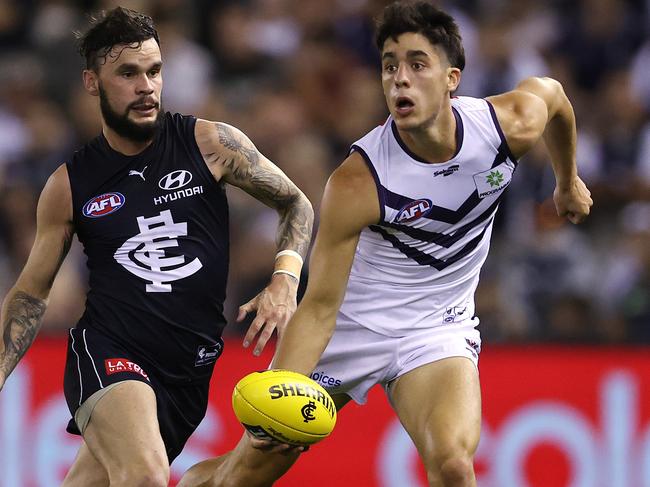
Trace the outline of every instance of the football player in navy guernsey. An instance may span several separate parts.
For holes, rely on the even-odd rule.
[[[95,20],[87,33],[80,37],[80,51],[87,61],[82,80],[87,91],[98,99],[102,116],[102,134],[80,149],[48,179],[38,202],[36,240],[24,269],[4,301],[1,318],[0,388],[26,351],[40,327],[51,286],[75,232],[87,253],[90,283],[85,312],[75,328],[70,330],[64,382],[65,396],[72,415],[67,431],[84,436],[82,446],[63,486],[168,486],[171,463],[206,413],[210,374],[224,346],[220,335],[226,323],[223,312],[229,255],[228,209],[224,184],[237,186],[279,212],[276,267],[265,290],[240,308],[238,319],[257,311],[244,340],[258,355],[275,329],[281,333],[296,305],[296,292],[303,259],[309,246],[313,217],[312,206],[300,190],[275,166],[260,153],[243,133],[228,125],[165,112],[161,109],[162,61],[158,35],[150,17],[118,7]]]
[[[554,199],[558,214],[577,224],[589,214],[592,201],[588,190],[577,174],[575,113],[560,83],[548,78],[523,79],[513,91],[486,98],[454,97],[465,63],[461,38],[455,20],[426,0],[388,5],[377,27],[377,43],[381,56],[383,90],[390,114],[386,122],[353,144],[349,156],[330,177],[322,201],[319,230],[313,247],[307,292],[288,325],[272,366],[308,374],[331,392],[339,409],[351,399],[363,404],[372,385],[380,384],[422,458],[430,486],[476,486],[472,459],[480,439],[481,403],[477,366],[481,340],[473,301],[481,267],[486,258],[496,210],[521,157],[542,137],[547,146],[556,180]],[[197,465],[189,472],[206,485],[236,485],[250,487],[272,484],[299,456],[295,449],[280,453],[258,449],[263,442],[245,436],[233,452]]]

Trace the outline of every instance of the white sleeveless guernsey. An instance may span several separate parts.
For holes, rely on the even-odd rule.
[[[457,151],[451,160],[441,163],[428,163],[412,154],[400,138],[392,117],[352,145],[351,151],[357,151],[363,156],[375,180],[381,211],[380,221],[362,231],[354,259],[344,300],[339,312],[338,323],[356,323],[386,336],[405,336],[409,330],[472,324],[477,325],[478,321],[474,314],[474,296],[481,268],[487,256],[494,218],[499,203],[518,163],[509,149],[491,104],[485,100],[466,97],[454,97],[451,103],[456,122]]]

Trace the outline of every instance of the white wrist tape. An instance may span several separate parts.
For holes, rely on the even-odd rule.
[[[279,252],[276,255],[275,259],[277,260],[279,257],[284,256],[291,256],[295,258],[300,262],[301,266],[302,266],[304,262],[302,256],[297,252],[293,250],[283,250]]]

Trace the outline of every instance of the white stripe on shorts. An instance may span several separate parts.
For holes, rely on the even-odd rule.
[[[78,354],[74,348],[75,340],[74,336],[72,332],[72,329],[69,329],[69,333],[72,339],[72,343],[71,346],[72,350],[75,354],[77,357],[77,366],[79,375],[80,383],[80,392],[79,405],[80,407],[81,403],[83,395],[83,386],[82,377],[80,369],[80,359]]]
[[[99,382],[100,387],[102,388],[104,387],[102,383],[101,379],[99,375],[93,359],[90,353],[89,352],[86,339],[86,329],[84,329],[82,333],[85,345],[85,349],[90,359],[94,369]]]

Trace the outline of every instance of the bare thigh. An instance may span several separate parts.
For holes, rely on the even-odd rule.
[[[92,454],[86,444],[83,441],[73,464],[67,474],[63,482],[62,487],[109,487],[109,481],[107,472]]]
[[[420,455],[428,470],[436,467],[445,456],[460,452],[472,457],[479,443],[481,418],[481,400],[478,373],[475,366],[469,359],[462,357],[453,357],[431,363],[417,368],[398,378],[390,387],[390,398],[397,415],[415,444]]]
[[[131,380],[119,384],[107,393],[94,408],[90,421],[84,433],[84,441],[93,456],[106,471],[112,483],[132,473],[157,469],[169,469],[166,451],[158,425],[155,393],[151,387],[143,382]]]

